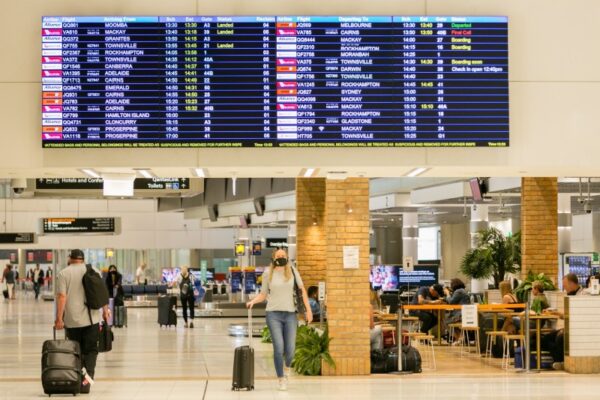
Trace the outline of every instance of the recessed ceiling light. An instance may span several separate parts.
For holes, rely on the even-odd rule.
[[[85,168],[80,170],[82,172],[90,177],[98,179],[102,178],[101,177],[101,175],[99,173],[92,169]]]
[[[315,171],[315,168],[307,168],[303,176],[306,178],[312,177]]]
[[[193,169],[194,173],[197,177],[204,178],[207,176],[206,170],[203,168],[195,168]]]
[[[136,171],[140,173],[140,176],[141,174],[144,178],[151,179],[155,177],[155,176],[150,170],[144,169],[140,169]]]
[[[406,174],[403,176],[410,177],[415,177],[420,175],[427,171],[430,168],[422,167],[417,167],[419,168],[414,168],[414,169],[410,171]]]

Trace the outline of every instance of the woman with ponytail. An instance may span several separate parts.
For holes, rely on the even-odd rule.
[[[274,362],[279,382],[279,390],[287,390],[287,384],[289,376],[289,372],[294,355],[295,349],[296,332],[298,323],[294,298],[295,286],[302,290],[302,301],[306,310],[306,317],[307,323],[312,322],[312,315],[306,291],[299,273],[296,269],[291,266],[286,251],[278,248],[273,254],[270,268],[263,274],[261,293],[251,301],[247,303],[247,308],[252,308],[254,304],[267,300],[266,315],[267,324],[271,334],[274,351]]]

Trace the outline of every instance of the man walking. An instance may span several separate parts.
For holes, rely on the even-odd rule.
[[[94,377],[96,363],[98,352],[99,325],[100,317],[97,310],[89,310],[86,304],[86,298],[83,283],[83,278],[86,272],[86,266],[84,262],[84,254],[81,250],[75,249],[70,252],[67,268],[63,269],[57,276],[57,315],[55,326],[58,331],[65,328],[68,339],[79,342],[82,355],[82,363],[88,375],[92,378]],[[108,321],[110,314],[108,304],[102,308],[103,320]],[[81,393],[90,393],[90,383],[85,380],[82,384]]]
[[[36,268],[32,271],[31,276],[32,281],[35,294],[35,299],[37,300],[39,296],[40,292],[40,289],[44,282],[44,273],[42,269],[41,271],[39,264],[36,264]]]

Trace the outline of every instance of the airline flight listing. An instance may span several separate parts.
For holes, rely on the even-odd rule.
[[[46,148],[163,147],[502,147],[509,145],[508,51],[508,22],[506,17],[415,16],[251,16],[121,17],[42,17],[42,143]]]

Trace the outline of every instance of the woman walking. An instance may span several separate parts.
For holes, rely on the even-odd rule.
[[[274,360],[275,368],[279,382],[279,390],[287,390],[290,369],[294,355],[297,325],[296,307],[294,298],[295,286],[302,290],[302,301],[306,310],[307,323],[312,322],[312,314],[306,291],[299,273],[296,269],[291,267],[286,250],[279,249],[274,252],[270,268],[263,276],[261,293],[248,303],[246,307],[251,308],[256,304],[267,300],[266,319],[269,330],[271,334],[274,352]]]

